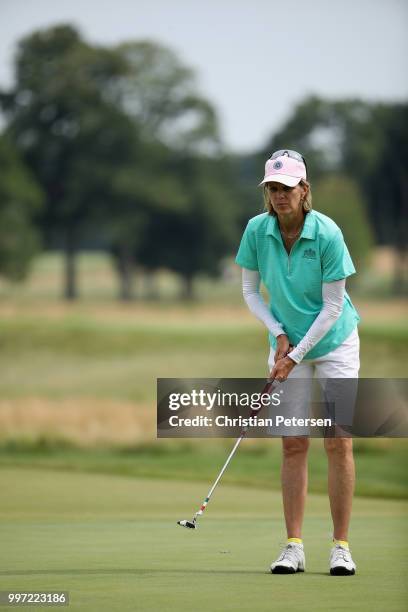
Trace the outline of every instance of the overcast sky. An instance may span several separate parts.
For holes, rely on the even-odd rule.
[[[33,30],[66,21],[78,26],[85,38],[92,42],[112,44],[131,39],[149,38],[168,45],[178,53],[182,61],[196,70],[200,91],[212,101],[218,112],[224,141],[230,149],[244,152],[260,147],[291,113],[295,104],[308,94],[313,93],[332,98],[353,97],[382,101],[400,101],[408,99],[408,0],[188,0],[0,0],[0,87],[11,83],[13,56],[17,40]]]

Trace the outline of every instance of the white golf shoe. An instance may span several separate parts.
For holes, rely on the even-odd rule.
[[[305,568],[305,558],[303,544],[293,543],[288,543],[283,549],[281,554],[275,562],[271,566],[271,572],[274,574],[288,574],[298,572],[304,572]]]
[[[332,548],[330,555],[330,575],[354,575],[356,570],[356,566],[352,559],[350,551],[338,544]]]

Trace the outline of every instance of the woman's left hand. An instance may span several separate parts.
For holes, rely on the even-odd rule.
[[[293,360],[288,357],[283,358],[278,360],[275,364],[270,374],[270,378],[276,379],[277,381],[281,382],[285,381],[296,364]]]

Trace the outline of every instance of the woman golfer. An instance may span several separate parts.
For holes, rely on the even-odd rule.
[[[305,161],[302,155],[292,150],[278,150],[266,162],[263,184],[266,212],[249,220],[235,261],[243,268],[243,294],[250,311],[263,322],[269,331],[271,350],[269,362],[272,377],[279,381],[296,378],[311,379],[315,376],[320,379],[357,378],[359,369],[359,339],[357,329],[359,317],[345,289],[345,281],[355,270],[340,229],[330,218],[312,209],[312,199]],[[278,558],[271,566],[272,573],[292,573],[305,570],[305,558],[302,537],[302,526],[307,488],[307,454],[310,440],[306,435],[283,436],[282,488],[284,512],[287,532],[287,544]],[[330,574],[335,575],[354,575],[356,567],[349,550],[348,535],[355,476],[351,437],[325,438],[324,444],[328,459],[328,488],[333,526],[333,546],[330,556]],[[271,299],[268,309],[259,292],[260,281],[264,283]]]

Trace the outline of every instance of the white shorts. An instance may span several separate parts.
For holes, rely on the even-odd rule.
[[[321,387],[326,405],[334,408],[333,417],[338,425],[351,425],[353,421],[355,403],[358,387],[358,375],[360,366],[359,351],[360,344],[357,326],[353,331],[339,347],[323,356],[313,359],[305,359],[294,367],[288,377],[287,381],[299,379],[299,384],[294,383],[290,384],[280,383],[274,392],[281,391],[285,401],[281,406],[289,412],[291,417],[295,416],[301,418],[309,416],[312,397],[312,378],[317,378]],[[310,435],[310,427],[300,427],[296,429],[291,427],[289,432],[285,427],[278,431],[274,429],[275,435],[292,436]],[[269,372],[274,366],[275,349],[271,348],[268,361]],[[337,379],[353,379],[346,382]]]

